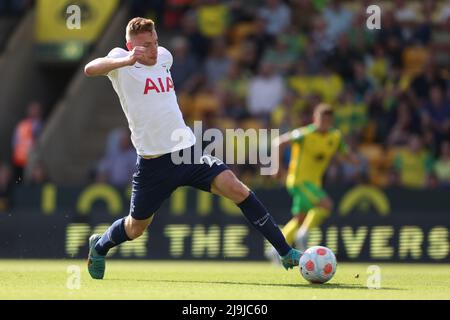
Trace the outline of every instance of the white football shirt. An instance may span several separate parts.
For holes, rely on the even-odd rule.
[[[185,123],[179,107],[170,71],[173,61],[171,53],[163,47],[158,47],[157,63],[153,66],[148,66],[138,63],[111,71],[108,75],[116,92],[119,97],[122,108],[126,116],[131,132],[131,140],[138,154],[142,156],[165,154],[190,147],[195,144],[196,139],[192,131]],[[129,52],[120,48],[115,48],[107,56],[115,58],[128,56]]]

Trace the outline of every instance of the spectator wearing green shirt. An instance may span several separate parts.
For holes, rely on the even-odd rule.
[[[263,62],[272,64],[275,68],[277,73],[282,74],[288,74],[289,70],[290,72],[298,58],[298,55],[289,48],[288,44],[286,39],[277,38],[275,41],[274,46],[272,46],[268,49],[263,57]]]

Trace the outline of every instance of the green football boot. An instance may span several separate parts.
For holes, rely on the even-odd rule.
[[[103,279],[105,271],[105,256],[102,256],[97,253],[94,247],[98,241],[101,237],[101,235],[95,234],[89,238],[89,248],[88,265],[88,269],[89,273],[93,279]]]
[[[281,262],[284,268],[287,270],[299,265],[299,261],[303,253],[300,251],[296,249],[292,248],[286,255],[281,257]]]

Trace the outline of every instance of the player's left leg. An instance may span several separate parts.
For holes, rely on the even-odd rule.
[[[292,246],[295,244],[295,241],[297,233],[302,224],[305,219],[306,215],[301,212],[299,212],[293,216],[286,225],[282,228],[282,232],[285,237],[288,244]]]
[[[292,188],[288,188],[288,192],[292,197],[292,207],[291,209],[292,219],[283,227],[282,232],[285,237],[288,244],[294,246],[297,233],[305,218],[306,214],[309,209],[307,206],[309,202],[303,195],[301,191],[298,188],[294,187]]]
[[[281,257],[282,264],[287,269],[298,265],[301,252],[292,248],[288,244],[286,240],[274,219],[252,191],[246,186],[235,176],[231,170],[226,170],[217,175],[211,183],[211,192],[229,199],[235,203],[241,210],[246,218],[272,245],[277,251]]]
[[[143,234],[153,220],[153,216],[165,199],[168,198],[175,188],[171,181],[171,175],[174,171],[169,154],[156,159],[148,159],[138,158],[137,171],[133,176],[132,193],[130,205],[130,213],[127,217],[119,219],[112,224],[103,235],[92,235],[89,240],[88,270],[93,279],[103,279],[105,271],[105,259],[109,250],[127,241],[134,240]]]
[[[112,224],[95,245],[95,251],[101,255],[106,256],[109,250],[118,245],[126,241],[131,241],[141,236],[151,223],[153,219],[153,215],[149,218],[142,220],[135,219],[131,214],[126,217],[118,220]]]
[[[321,198],[317,204],[312,208],[308,212],[308,213],[297,234],[296,242],[296,246],[301,250],[306,250],[309,236],[311,230],[320,226],[324,221],[330,214],[333,207],[333,202],[328,196],[324,196],[326,197]]]

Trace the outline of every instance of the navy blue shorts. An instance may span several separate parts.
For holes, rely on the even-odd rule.
[[[211,185],[214,178],[222,172],[229,169],[223,162],[216,158],[209,156],[203,156],[203,163],[199,163],[199,159],[194,163],[194,147],[175,152],[179,155],[189,150],[191,154],[191,164],[175,164],[172,160],[172,155],[171,153],[152,159],[145,159],[139,156],[137,160],[137,170],[133,176],[132,187],[132,192],[130,208],[130,213],[133,218],[139,220],[144,220],[150,218],[160,207],[164,200],[168,198],[179,186],[189,186],[210,192]]]

